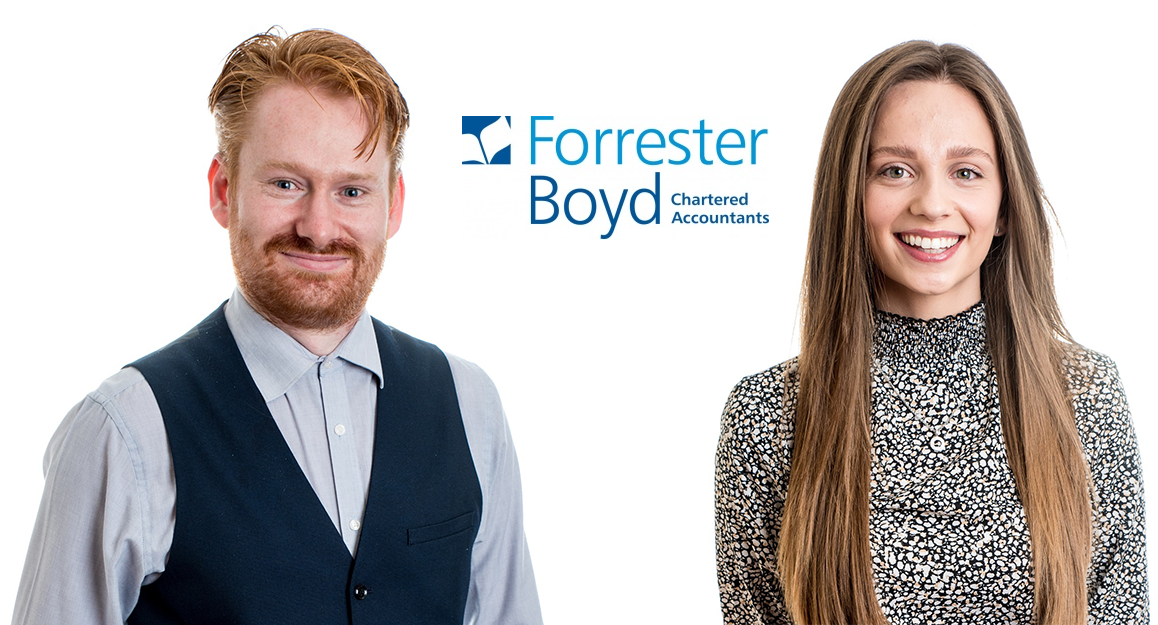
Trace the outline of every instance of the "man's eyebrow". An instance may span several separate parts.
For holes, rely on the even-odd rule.
[[[294,172],[298,172],[302,169],[293,163],[288,161],[276,160],[262,162],[258,167],[259,170],[266,170],[270,169],[283,170]]]
[[[277,160],[272,160],[261,164],[257,170],[281,170],[301,174],[305,173],[301,166],[289,161]],[[338,177],[345,180],[358,181],[381,182],[384,177],[370,173],[350,171],[342,171]]]
[[[374,182],[381,182],[384,178],[381,176],[373,174],[361,172],[355,172],[347,171],[338,177],[344,180]]]

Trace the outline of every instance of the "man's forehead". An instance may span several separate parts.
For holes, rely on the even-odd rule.
[[[338,123],[352,125],[365,132],[370,131],[364,109],[353,95],[335,93],[317,86],[309,87],[287,82],[266,88],[256,99],[251,109],[251,125],[267,121],[277,124],[285,124],[300,118],[319,122],[324,119],[329,119]]]
[[[377,178],[389,171],[391,156],[380,141],[374,148],[360,149],[371,129],[360,104],[353,96],[328,93],[325,89],[310,89],[291,83],[283,83],[265,91],[251,109],[251,119],[240,152],[241,160],[247,164],[264,168],[346,170],[350,177]]]

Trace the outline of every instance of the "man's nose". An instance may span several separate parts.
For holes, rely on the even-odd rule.
[[[315,248],[321,249],[340,236],[338,220],[340,208],[328,194],[311,191],[302,198],[301,211],[295,225],[296,233],[301,237],[310,241]]]
[[[910,210],[913,214],[923,216],[930,220],[938,220],[952,213],[955,209],[953,194],[949,183],[936,176],[926,176],[918,182],[916,192],[911,201]]]

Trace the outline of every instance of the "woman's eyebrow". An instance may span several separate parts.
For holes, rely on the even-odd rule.
[[[949,149],[946,155],[950,158],[962,158],[979,157],[987,159],[992,163],[996,163],[995,159],[986,151],[978,148],[967,146],[960,146]]]
[[[958,158],[963,158],[978,157],[988,159],[992,164],[997,162],[987,151],[975,147],[967,146],[956,146],[949,149],[946,154],[947,158],[953,159]],[[880,155],[884,155],[893,156],[901,158],[916,158],[916,151],[912,148],[906,145],[898,146],[882,146],[871,150],[868,156],[870,160]]]
[[[898,146],[883,146],[871,150],[868,156],[871,159],[879,155],[887,155],[902,158],[916,158],[916,151],[912,148],[906,145]]]

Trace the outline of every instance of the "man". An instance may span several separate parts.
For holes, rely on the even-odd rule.
[[[330,31],[307,31],[285,38],[258,34],[234,49],[209,97],[220,144],[209,170],[211,212],[228,233],[239,288],[228,302],[182,338],[114,375],[70,412],[52,439],[45,460],[46,484],[14,612],[15,624],[160,623],[541,623],[541,616],[522,524],[518,466],[497,393],[481,369],[372,320],[363,308],[382,266],[386,244],[401,222],[405,187],[398,166],[408,115],[406,103],[384,68],[356,42]]]

